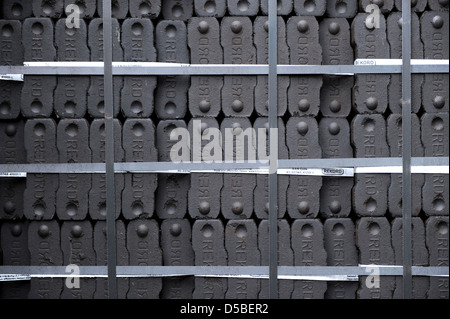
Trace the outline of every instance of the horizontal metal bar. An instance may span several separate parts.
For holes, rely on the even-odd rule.
[[[377,173],[386,174],[384,173],[391,174],[402,174],[403,170],[403,166],[383,166],[379,167],[359,167],[355,168],[355,174],[365,174],[367,173],[372,174]],[[411,174],[449,174],[449,166],[410,166]]]
[[[415,276],[445,276],[449,277],[449,271],[448,267],[428,266],[430,267],[418,266],[412,266],[412,275]]]
[[[105,173],[106,171],[105,163],[31,163],[29,164],[0,164],[0,173],[5,172],[21,172],[39,174],[54,174],[65,173],[69,174],[84,173]]]
[[[278,65],[278,75],[312,74],[328,74],[343,75],[366,74],[388,74],[401,73],[402,67],[401,63],[399,64],[388,64],[366,65]],[[416,64],[411,66],[411,73],[449,73],[449,64],[426,64]]]
[[[264,167],[264,165],[257,163],[213,163],[209,164],[201,163],[196,163],[150,162],[128,162],[124,163],[114,163],[115,173],[188,173],[192,170],[204,170],[206,164],[208,169],[251,169]],[[94,174],[99,173],[105,173],[106,168],[104,163],[67,163],[45,164],[31,163],[33,164],[0,164],[0,172],[11,172],[42,173],[46,173],[50,174],[55,173],[90,173]]]
[[[269,272],[269,266],[117,266],[117,277],[157,277],[180,276],[252,276],[257,277],[268,276]],[[340,275],[355,276],[374,275],[374,269],[377,270],[376,274],[382,276],[402,276],[403,267],[399,265],[361,265],[357,266],[278,266],[278,276],[329,276]],[[68,271],[66,266],[0,266],[0,274],[9,275],[13,274],[28,275],[32,277],[71,277],[75,275],[72,270]],[[421,266],[412,266],[412,274],[416,276],[449,276],[449,267]],[[107,277],[107,266],[79,266],[79,271],[76,275],[87,277]]]
[[[279,274],[284,275],[308,275],[312,276],[329,275],[347,275],[360,276],[375,275],[374,270],[376,268],[376,274],[382,276],[403,276],[403,266],[397,265],[360,265],[358,266],[279,266]],[[448,267],[433,267],[413,266],[412,273],[418,276],[449,276],[449,271]]]
[[[268,75],[270,67],[266,64],[242,64],[238,65],[230,64],[189,64],[154,62],[113,62],[113,75]],[[25,62],[23,66],[0,66],[0,74],[5,74],[12,75],[16,74],[25,75],[104,75],[103,62]],[[342,75],[365,74],[386,74],[401,73],[401,63],[393,63],[389,64],[363,65],[277,65],[277,75],[310,74],[331,74]],[[419,60],[411,66],[411,73],[449,73],[448,59],[443,65],[442,60]],[[436,61],[433,65],[431,61]]]
[[[379,167],[402,166],[402,157],[381,157],[377,158],[341,158],[319,159],[290,159],[286,160],[278,159],[278,167],[281,168],[304,167],[316,168],[339,167]],[[413,157],[411,162],[412,166],[449,166],[449,157]]]
[[[252,163],[247,161],[243,163],[216,162],[210,163],[182,162],[184,163],[162,162],[133,162],[115,163],[114,168],[116,173],[185,173],[206,171],[211,172],[216,169],[220,174],[225,170],[249,170],[268,169],[267,163],[261,163],[257,161]],[[356,167],[355,173],[401,173],[398,168],[402,166],[402,158],[391,158],[360,158],[306,159],[298,159],[278,160],[278,168],[283,169],[304,167],[311,168]],[[104,163],[58,163],[50,164],[32,163],[30,164],[0,164],[0,173],[22,173],[51,174],[68,173],[72,174],[79,173],[105,173],[106,168]],[[412,173],[436,173],[449,174],[449,157],[412,157]]]

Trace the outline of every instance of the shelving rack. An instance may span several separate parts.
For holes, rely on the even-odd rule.
[[[401,173],[403,184],[402,202],[403,218],[403,266],[384,265],[379,268],[381,276],[403,276],[403,294],[406,299],[412,298],[412,276],[448,276],[448,267],[424,267],[412,266],[411,205],[411,173],[449,173],[449,157],[411,157],[411,73],[449,73],[449,60],[411,60],[411,14],[410,1],[402,0],[402,59],[376,65],[277,65],[277,0],[269,0],[269,65],[207,65],[156,63],[140,63],[112,62],[111,0],[103,0],[104,48],[104,62],[46,62],[26,63],[22,66],[0,66],[0,74],[21,75],[104,75],[105,118],[106,126],[106,163],[48,164],[0,164],[0,172],[13,173],[106,173],[107,266],[80,266],[80,277],[108,277],[108,298],[117,298],[117,277],[159,277],[179,275],[215,276],[229,277],[243,275],[269,279],[270,298],[278,298],[278,278],[285,276],[329,276],[331,281],[333,276],[354,276],[370,274],[368,265],[352,266],[278,266],[277,227],[277,172],[269,174],[269,266],[116,266],[115,197],[114,174],[123,172],[172,173],[188,174],[192,171],[205,169],[203,163],[172,163],[166,162],[114,163],[113,102],[113,75],[268,75],[269,96],[269,128],[277,128],[277,75],[334,74],[346,75],[363,74],[387,74],[402,73],[402,120],[403,148],[402,158],[354,158],[332,159],[280,160],[273,164],[279,169],[301,167],[317,168],[344,167],[354,168],[356,173]],[[26,274],[32,277],[68,277],[65,267],[41,266],[0,266],[0,274]],[[211,170],[261,169],[261,163],[218,163],[208,164]]]

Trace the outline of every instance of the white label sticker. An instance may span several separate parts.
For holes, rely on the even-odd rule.
[[[235,174],[269,174],[269,169],[265,168],[260,168],[258,169],[223,169],[203,170],[193,170],[190,172],[195,173],[221,173],[228,174],[226,173]]]
[[[0,80],[15,81],[19,81],[23,82],[24,81],[23,74],[4,74],[0,75]]]
[[[192,172],[189,170],[185,170],[182,169],[178,170],[175,172],[183,174],[188,174]]]
[[[25,172],[0,172],[0,177],[9,177],[20,178],[27,177],[27,173]]]
[[[353,177],[355,172],[355,168],[290,168],[288,169],[278,169],[276,174],[283,175],[295,175],[318,176]],[[211,173],[234,174],[270,174],[269,168],[258,168],[252,169],[231,169],[191,170],[177,170],[165,171],[165,173],[180,173],[184,174],[193,173]]]
[[[376,60],[374,59],[357,59],[356,61],[355,59],[354,65],[377,65]]]
[[[357,275],[346,275],[347,279],[345,280],[350,281],[359,281],[359,276]]]
[[[3,281],[13,281],[26,280],[30,280],[31,278],[31,276],[30,275],[16,274],[0,274],[0,282]]]
[[[354,168],[291,168],[289,169],[279,169],[277,174],[284,175],[294,175],[315,176],[329,176],[346,177],[350,177],[354,176]]]

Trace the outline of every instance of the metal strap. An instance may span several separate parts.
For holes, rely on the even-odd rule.
[[[271,156],[270,161],[270,165],[273,169],[269,176],[269,297],[272,299],[278,299],[278,180],[277,171],[278,145],[272,145],[272,135],[269,143]],[[268,110],[270,131],[277,130],[277,117],[278,87],[277,64],[278,60],[277,55],[278,47],[277,36],[278,38],[277,13],[277,0],[269,0],[268,16],[269,24],[269,49],[269,62],[268,89]]]
[[[188,64],[172,63],[150,62],[113,62],[113,75],[269,75],[269,65],[263,64],[211,64],[207,65],[201,64]],[[17,75],[103,75],[103,62],[25,62],[23,66],[0,66],[0,74]],[[361,65],[277,65],[277,71],[278,75],[289,75],[314,74],[319,75],[323,74],[336,75],[371,74],[398,74],[402,73],[402,65],[397,63],[391,64]],[[449,73],[449,65],[448,60],[415,60],[415,63],[411,67],[411,73]]]
[[[278,169],[286,169],[303,167],[312,168],[324,168],[355,167],[355,173],[402,173],[402,158],[391,158],[353,158],[331,159],[302,159],[278,160],[277,165]],[[49,164],[32,163],[28,164],[0,164],[0,176],[7,175],[13,173],[29,173],[56,174],[60,173],[77,174],[104,174],[106,171],[105,163],[59,163]],[[189,162],[183,163],[161,162],[125,162],[121,163],[114,163],[115,173],[169,173],[174,174],[178,173],[185,174],[192,172],[200,172],[205,171],[205,164]],[[411,164],[412,173],[416,173],[449,174],[449,157],[411,157]],[[208,172],[224,173],[224,170],[233,170],[240,169],[244,170],[255,169],[268,169],[267,164],[244,161],[246,162],[240,163],[215,162],[208,165]]]
[[[116,257],[115,201],[114,141],[113,116],[114,118],[113,101],[113,86],[112,63],[112,23],[111,0],[103,0],[103,29],[104,73],[104,89],[105,111],[105,151],[106,173],[106,202],[107,242],[107,256],[108,278],[108,299],[117,299]]]
[[[378,158],[354,158],[332,159],[305,159],[299,160],[295,159],[289,160],[279,160],[279,168],[304,167],[355,167],[355,168],[362,167],[379,167],[402,166],[402,158],[382,157]],[[443,157],[435,158],[431,157],[413,157],[410,163],[414,166],[443,166],[443,168],[448,167],[449,163],[449,157]]]
[[[268,276],[270,267],[266,266],[117,266],[117,277],[159,277],[182,276],[230,276],[251,275],[255,277]],[[278,276],[331,276],[335,275],[360,276],[375,275],[373,269],[377,270],[376,275],[385,276],[402,276],[403,272],[403,266],[399,265],[357,265],[353,266],[278,266]],[[66,266],[0,266],[0,273],[6,275],[16,274],[27,275],[34,277],[71,277],[75,275],[70,271],[66,271]],[[412,266],[412,276],[431,276],[448,277],[449,273],[449,267],[425,266]],[[79,266],[79,275],[87,277],[106,277],[108,274],[108,266]]]
[[[402,158],[403,162],[402,181],[402,213],[403,221],[402,228],[403,250],[403,299],[412,299],[412,274],[411,270],[412,264],[412,239],[411,232],[412,228],[411,213],[412,208],[411,189],[411,152],[412,144],[411,98],[411,4],[409,0],[402,0],[402,93]]]

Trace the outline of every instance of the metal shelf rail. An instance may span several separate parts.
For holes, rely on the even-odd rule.
[[[245,161],[241,163],[214,162],[209,164],[206,172],[204,163],[194,162],[182,162],[178,163],[164,162],[114,162],[114,173],[160,173],[183,174],[196,173],[200,172],[217,173],[267,174],[268,165],[263,165],[260,163]],[[314,168],[353,168],[354,174],[363,173],[382,173],[386,174],[402,173],[402,158],[385,157],[375,158],[303,159],[290,159],[278,160],[277,170],[278,174],[283,174],[284,170],[301,167]],[[82,174],[105,174],[106,170],[106,163],[31,163],[29,164],[0,164],[0,176],[10,174],[13,176],[25,177],[27,173],[57,174],[61,173]],[[449,174],[449,157],[411,157],[411,173],[426,174],[438,173]]]
[[[157,62],[112,62],[112,75],[126,75],[269,75],[269,65],[265,64],[192,64]],[[366,74],[402,74],[402,59],[357,59],[354,65],[281,65],[275,64],[276,75],[343,75]],[[24,62],[24,66],[0,66],[0,74],[33,75],[103,75],[105,63],[101,62]],[[411,73],[449,73],[449,60],[415,59],[411,59]],[[377,64],[373,65],[360,64],[364,61],[370,61]]]
[[[277,227],[277,178],[282,170],[301,167],[316,168],[345,167],[352,168],[354,173],[401,173],[403,182],[403,266],[379,265],[380,276],[403,276],[403,294],[406,299],[412,298],[412,276],[448,276],[448,267],[424,267],[412,266],[411,221],[411,174],[420,173],[449,174],[449,157],[411,157],[411,73],[449,73],[449,60],[411,60],[411,9],[409,0],[402,0],[402,59],[389,59],[371,60],[371,66],[355,60],[355,65],[277,65],[277,0],[269,0],[269,65],[204,65],[148,62],[144,63],[122,62],[112,62],[111,0],[103,0],[104,46],[104,62],[25,62],[23,66],[0,66],[2,79],[22,77],[26,75],[104,75],[105,81],[106,163],[46,164],[0,164],[0,176],[24,176],[28,173],[106,173],[107,247],[107,266],[81,266],[79,277],[108,277],[109,298],[117,298],[117,277],[160,277],[185,275],[223,277],[246,276],[253,278],[269,278],[270,298],[278,298],[278,279],[307,276],[325,276],[327,280],[355,280],[355,276],[371,274],[369,265],[350,266],[278,266]],[[267,174],[269,165],[276,165],[277,170],[269,175],[269,267],[265,266],[116,266],[115,202],[114,174],[132,172],[187,174],[205,169],[204,163],[174,163],[166,162],[114,163],[113,103],[113,89],[112,80],[114,75],[268,75],[269,95],[269,128],[277,128],[277,75],[320,74],[353,75],[358,74],[395,74],[402,74],[402,120],[403,143],[402,158],[357,158],[333,159],[278,160],[264,167],[259,163],[210,163],[208,172],[226,173],[230,172]],[[0,266],[0,274],[24,274],[26,278],[41,277],[69,277],[64,266]]]

